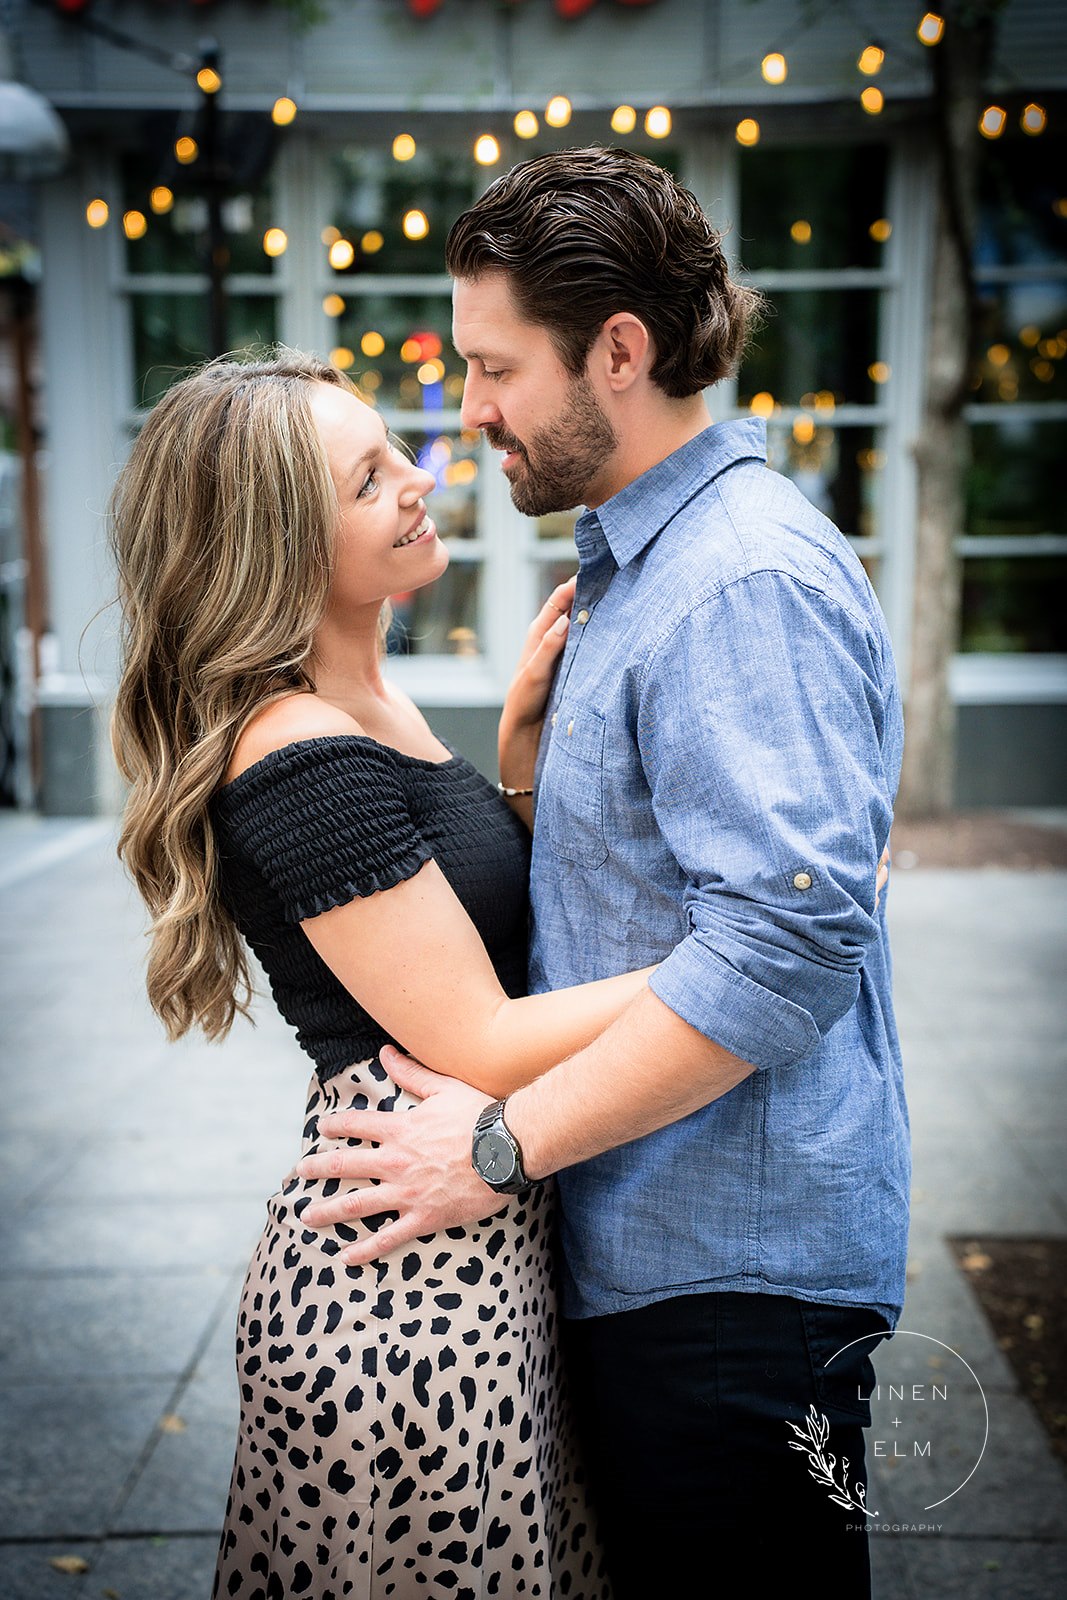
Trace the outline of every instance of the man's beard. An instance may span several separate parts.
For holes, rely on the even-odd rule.
[[[563,410],[549,426],[534,432],[526,445],[504,429],[486,428],[484,433],[490,445],[519,453],[520,463],[509,476],[510,495],[517,511],[532,517],[567,510],[586,502],[590,487],[618,445],[618,437],[600,406],[588,378],[583,375],[570,381]]]

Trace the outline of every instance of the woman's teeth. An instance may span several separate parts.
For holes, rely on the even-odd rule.
[[[394,548],[399,548],[413,541],[429,530],[430,523],[430,519],[428,515],[423,518],[418,526],[399,540],[394,546]]]

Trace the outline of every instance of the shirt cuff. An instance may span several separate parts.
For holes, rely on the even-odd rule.
[[[791,1065],[811,1054],[820,1043],[820,1032],[810,1013],[775,992],[764,988],[724,962],[719,955],[702,944],[698,935],[692,933],[678,945],[650,977],[650,986],[662,1001],[704,1036],[759,1069]]]

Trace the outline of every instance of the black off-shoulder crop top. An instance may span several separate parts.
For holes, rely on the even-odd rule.
[[[223,902],[267,974],[275,1001],[323,1080],[395,1041],[358,1003],[317,954],[300,927],[300,922],[355,898],[390,889],[434,858],[479,932],[507,995],[525,994],[529,839],[526,829],[472,764],[458,754],[438,763],[406,755],[363,735],[335,735],[304,740],[270,753],[216,793],[211,803],[211,818],[219,853],[219,890]]]

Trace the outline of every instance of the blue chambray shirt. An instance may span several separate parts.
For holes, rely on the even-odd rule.
[[[680,1293],[719,1290],[788,1294],[808,1301],[872,1306],[895,1325],[903,1299],[910,1158],[883,902],[875,910],[876,866],[888,837],[902,749],[901,705],[886,624],[861,565],[842,534],[785,479],[766,468],[764,424],[754,419],[714,425],[577,522],[579,573],[569,638],[555,684],[538,761],[532,877],[531,993],[660,963],[650,985],[691,1026],[760,1069],[717,1101],[668,1127],[561,1173],[566,1314],[581,1317],[633,1308]]]

